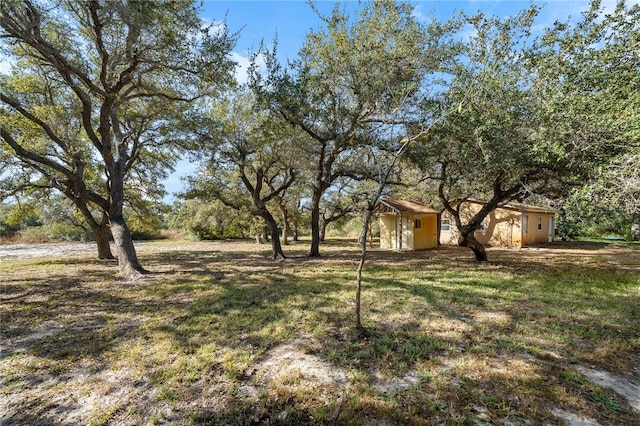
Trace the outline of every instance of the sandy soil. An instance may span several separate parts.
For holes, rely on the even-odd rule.
[[[89,252],[97,250],[94,242],[87,243],[67,242],[62,243],[46,243],[24,244],[8,244],[0,245],[0,260],[22,259],[48,257],[58,257],[79,255],[83,255]]]

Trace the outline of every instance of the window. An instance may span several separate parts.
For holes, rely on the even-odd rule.
[[[538,216],[537,221],[537,229],[538,231],[542,231],[542,217],[540,216]]]
[[[418,229],[421,228],[421,219],[415,219],[414,228]]]
[[[446,219],[444,218],[442,219],[441,220],[441,231],[445,232],[449,232],[451,228],[450,221],[450,219]]]

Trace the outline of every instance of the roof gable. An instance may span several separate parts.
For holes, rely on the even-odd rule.
[[[396,200],[384,199],[379,201],[378,205],[376,207],[376,213],[384,213],[384,207],[398,213],[427,214],[438,214],[440,210],[437,210],[426,205],[421,203],[403,200]]]

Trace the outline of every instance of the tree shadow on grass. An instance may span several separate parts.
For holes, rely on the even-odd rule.
[[[320,260],[303,258],[277,263],[255,252],[182,251],[144,254],[144,260],[153,268],[161,269],[150,280],[131,285],[109,279],[110,267],[94,263],[88,267],[75,259],[54,261],[65,271],[47,273],[46,278],[28,279],[28,291],[19,294],[20,279],[11,281],[11,304],[6,308],[12,341],[24,343],[13,354],[26,353],[55,362],[90,363],[96,372],[107,367],[106,357],[133,342],[146,342],[152,351],[157,339],[166,337],[170,342],[168,359],[183,357],[187,364],[211,348],[211,363],[195,373],[201,375],[226,375],[226,380],[237,385],[247,380],[244,370],[272,347],[301,337],[316,342],[307,349],[324,361],[359,375],[368,389],[376,380],[376,371],[398,376],[432,359],[436,366],[443,358],[471,354],[481,357],[503,356],[517,358],[529,354],[554,367],[565,362],[554,359],[554,353],[571,360],[579,359],[590,350],[571,345],[576,336],[599,344],[616,331],[614,322],[599,320],[593,316],[581,316],[570,299],[560,295],[556,313],[545,312],[550,301],[542,297],[553,288],[544,285],[545,274],[521,283],[522,269],[500,264],[501,270],[514,277],[507,280],[486,280],[476,274],[461,278],[459,269],[474,265],[472,271],[488,274],[495,265],[481,265],[444,256],[451,251],[388,255],[377,251],[365,275],[365,297],[374,302],[364,307],[371,333],[365,341],[355,333],[352,304],[346,295],[354,291],[349,265],[357,257],[355,252],[336,250]],[[194,419],[196,424],[247,424],[338,423],[344,419],[367,418],[400,423],[412,405],[403,397],[380,396],[368,390],[364,401],[347,398],[338,404],[339,390],[331,390],[333,409],[321,420],[310,419],[320,412],[320,394],[311,397],[282,390],[262,393],[255,398],[232,397],[225,409],[201,409]],[[167,373],[173,366],[162,363],[145,367],[155,386],[167,386],[178,389],[201,386],[177,379],[186,372]],[[474,380],[461,390],[451,389],[451,401],[463,394],[469,403],[481,389],[488,392],[500,381],[489,377],[486,382]],[[593,302],[606,302],[605,293],[629,286],[633,276],[622,274],[612,284],[593,283]],[[450,416],[458,408],[473,416],[468,405],[443,407],[418,398],[415,404],[425,407],[418,417],[433,415]],[[447,337],[429,325],[424,318],[441,318],[461,328]],[[30,375],[34,379],[63,374],[55,364]],[[514,402],[506,393],[484,403],[500,414],[499,404]],[[230,354],[236,371],[222,368],[224,354]],[[414,318],[400,319],[386,316],[409,309]],[[59,331],[33,335],[39,323]],[[633,338],[632,324],[626,324],[621,340]],[[393,278],[396,266],[416,273]],[[546,332],[549,337],[536,342],[530,338],[543,334],[555,322],[554,329]],[[630,304],[616,296],[610,303]],[[562,267],[550,272],[551,276],[564,273]],[[525,376],[514,380],[527,387]],[[386,304],[391,299],[407,306]],[[497,320],[489,314],[506,314]],[[539,283],[540,294],[531,291]],[[553,374],[549,366],[542,374]]]
[[[390,263],[388,253],[377,252],[366,275],[393,269],[393,262],[407,260],[411,264],[428,267],[426,274],[416,267],[421,280],[420,284],[410,284],[406,281],[365,277],[366,285],[378,290],[392,287],[400,290],[410,297],[422,297],[428,304],[422,314],[446,317],[454,321],[473,321],[473,316],[497,309],[512,319],[511,325],[499,325],[506,331],[533,320],[544,326],[553,325],[559,337],[574,341],[581,340],[580,347],[593,340],[592,347],[606,337],[620,335],[620,327],[612,323],[604,323],[596,314],[581,316],[572,304],[572,280],[566,279],[567,286],[554,293],[556,310],[566,310],[569,314],[549,319],[544,317],[550,301],[543,298],[549,291],[548,285],[544,283],[545,275],[530,277],[528,285],[520,285],[518,281],[522,275],[521,266],[512,270],[509,264],[500,265],[502,271],[515,276],[507,281],[478,278],[457,278],[460,284],[451,286],[451,278],[445,287],[438,283],[439,275],[449,272],[457,266],[457,259],[440,259],[441,253],[431,253],[425,258],[425,253],[395,253]],[[274,339],[249,337],[290,314],[278,303],[294,296],[312,299],[315,303],[307,303],[304,309],[314,312],[315,319],[329,331],[324,339],[327,348],[335,348],[348,342],[353,344],[352,352],[342,351],[341,359],[358,359],[363,354],[356,349],[359,338],[351,334],[352,308],[345,309],[332,293],[352,290],[350,281],[338,284],[327,278],[325,272],[319,272],[312,278],[306,277],[303,285],[299,276],[283,272],[284,268],[267,259],[248,258],[248,253],[225,253],[220,260],[233,263],[232,269],[223,272],[216,270],[215,259],[201,259],[195,275],[209,276],[225,289],[226,293],[195,301],[188,318],[197,324],[199,315],[225,315],[232,312],[237,319],[236,326],[221,322],[231,333],[220,332],[236,344],[242,344],[233,336],[240,334],[261,348],[267,348]],[[634,278],[622,272],[617,280],[607,282],[595,279],[592,287],[604,291],[628,287]],[[396,341],[406,340],[407,346],[420,346],[424,330],[417,326],[405,335],[396,334],[392,339]],[[373,325],[374,333],[370,341],[389,337],[385,324]],[[564,268],[546,268],[544,274],[568,278],[572,275]],[[353,253],[332,252],[331,261],[352,261]],[[251,286],[238,285],[248,276],[260,272],[261,284],[250,277]],[[316,260],[297,260],[290,266],[323,265]],[[479,265],[475,272],[486,272],[496,265]],[[517,346],[522,338],[515,332],[511,339]],[[594,296],[591,300],[595,303],[605,303],[603,298]],[[289,326],[289,331],[282,335],[292,336],[297,329]],[[532,291],[532,286],[544,287],[538,293]],[[359,368],[357,363],[347,362],[345,366]],[[561,345],[555,351],[566,352],[567,348]],[[445,250],[445,254],[452,252],[459,254],[459,250]],[[191,334],[194,330],[182,330],[182,334]],[[628,301],[610,302],[628,305]],[[457,343],[444,341],[443,346]],[[495,328],[498,324],[484,321]],[[435,285],[422,282],[433,280]],[[631,334],[623,334],[623,340]],[[560,295],[566,291],[566,298]]]

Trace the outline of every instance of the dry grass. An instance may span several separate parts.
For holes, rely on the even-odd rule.
[[[640,383],[640,247],[632,245],[567,244],[514,251],[490,249],[490,263],[476,264],[468,251],[454,247],[415,253],[372,252],[365,273],[364,322],[371,334],[365,339],[353,330],[353,300],[357,247],[350,241],[334,241],[325,246],[322,259],[307,259],[305,245],[285,247],[292,258],[280,263],[269,260],[269,247],[240,242],[192,242],[162,241],[138,245],[142,263],[154,273],[136,284],[113,281],[115,265],[92,260],[90,255],[3,261],[0,265],[2,353],[0,357],[0,424],[509,424],[563,424],[554,414],[560,409],[604,424],[637,424],[638,414],[623,396],[598,385],[579,372],[580,365]]]

